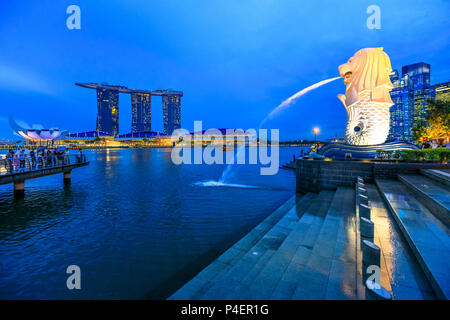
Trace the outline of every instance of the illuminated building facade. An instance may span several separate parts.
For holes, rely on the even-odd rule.
[[[413,116],[414,120],[413,123],[424,119],[427,113],[427,109],[428,101],[433,98],[432,89],[430,82],[430,65],[422,62],[402,67],[402,76],[410,79],[414,93],[414,99]]]
[[[96,130],[105,132],[114,137],[118,137],[119,133],[119,93],[124,93],[131,94],[132,110],[132,133],[147,133],[151,131],[151,96],[162,96],[164,133],[169,135],[176,129],[181,128],[181,98],[183,95],[183,91],[165,90],[152,90],[154,91],[132,89],[122,86],[93,83],[75,83],[75,85],[85,88],[97,90],[97,103],[98,109]]]
[[[54,141],[65,137],[70,133],[65,130],[61,130],[57,128],[44,129],[41,125],[34,125],[33,127],[29,127],[16,121],[11,114],[9,117],[9,123],[15,134],[24,138],[29,141]]]
[[[96,130],[99,131],[105,132],[114,137],[118,136],[119,132],[119,91],[114,89],[98,88],[97,91],[97,117]]]
[[[397,140],[413,142],[412,129],[416,122],[426,119],[427,111],[428,101],[438,98],[450,95],[450,83],[448,82],[432,86],[430,82],[430,65],[426,63],[421,62],[402,67],[402,74],[401,78],[396,70],[391,73],[390,77],[394,87],[390,92],[392,100],[394,104],[390,109],[390,120],[391,124],[388,140]]]
[[[394,104],[390,109],[390,130],[388,140],[412,141],[412,134],[411,129],[413,122],[414,92],[411,80],[407,76],[399,78],[397,70],[394,70],[390,77],[394,87],[390,92],[391,98]]]
[[[132,115],[132,120],[131,131],[132,133],[141,132],[146,132],[151,131],[151,94],[147,93],[142,93],[134,92],[131,93]]]
[[[438,84],[433,86],[433,89],[434,97],[436,100],[443,99],[450,99],[450,82],[446,82],[444,83]]]
[[[195,145],[196,143],[204,145],[208,145],[211,144],[227,146],[242,145],[250,145],[252,144],[257,145],[258,140],[256,135],[250,132],[246,132],[241,129],[232,129],[223,128],[217,129],[203,130],[189,133],[182,136],[182,145]]]
[[[164,133],[170,136],[174,130],[181,128],[181,112],[180,95],[163,95],[162,99],[163,111]]]

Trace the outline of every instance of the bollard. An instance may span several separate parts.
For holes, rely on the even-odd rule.
[[[357,188],[357,192],[360,194],[362,194],[366,196],[368,195],[367,193],[367,189],[364,187],[358,186]]]
[[[374,265],[379,267],[380,265],[380,248],[372,242],[367,240],[363,240],[362,243],[362,250],[363,254],[362,259],[363,265],[368,266]]]
[[[360,232],[362,237],[366,238],[371,241],[373,241],[374,237],[374,223],[370,220],[364,217],[360,217]]]
[[[359,207],[358,205],[359,211],[359,215],[361,219],[363,217],[369,220],[371,219],[371,210],[370,206],[367,205],[363,203],[359,203]]]
[[[360,193],[357,193],[357,200],[358,204],[363,204],[367,206],[369,205],[368,202],[368,196]]]

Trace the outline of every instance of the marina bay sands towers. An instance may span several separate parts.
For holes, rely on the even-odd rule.
[[[133,92],[131,94],[132,116],[132,122],[131,129],[132,133],[139,132],[151,131],[151,93],[143,93]]]
[[[97,90],[97,117],[96,130],[107,133],[116,138],[119,134],[119,93],[127,93],[131,94],[132,119],[131,127],[132,133],[151,131],[151,96],[162,96],[162,101],[163,113],[164,133],[170,135],[176,129],[181,128],[181,98],[183,94],[181,91],[163,90],[154,90],[154,91],[130,89],[124,86],[120,86],[92,83],[74,83],[81,87]]]

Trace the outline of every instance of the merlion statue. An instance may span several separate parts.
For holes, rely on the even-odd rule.
[[[389,132],[390,122],[390,113],[389,109],[393,104],[389,92],[393,87],[389,77],[392,70],[390,60],[387,54],[383,52],[383,48],[366,48],[358,51],[346,63],[339,66],[340,75],[344,77],[344,82],[346,85],[346,90],[345,95],[338,95],[347,111],[347,123],[345,131],[345,143],[352,145],[374,145],[386,143],[385,142]]]

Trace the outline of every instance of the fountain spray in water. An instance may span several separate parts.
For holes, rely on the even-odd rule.
[[[280,112],[291,105],[295,100],[307,93],[330,82],[334,81],[343,77],[338,76],[340,77],[336,77],[321,81],[301,90],[284,101],[270,112],[259,124],[258,131],[266,121],[271,119]],[[220,185],[224,185],[231,174],[232,170],[232,164],[228,164],[222,175],[221,179],[219,181]],[[240,154],[245,147],[246,146],[240,146],[235,156],[235,160]]]

